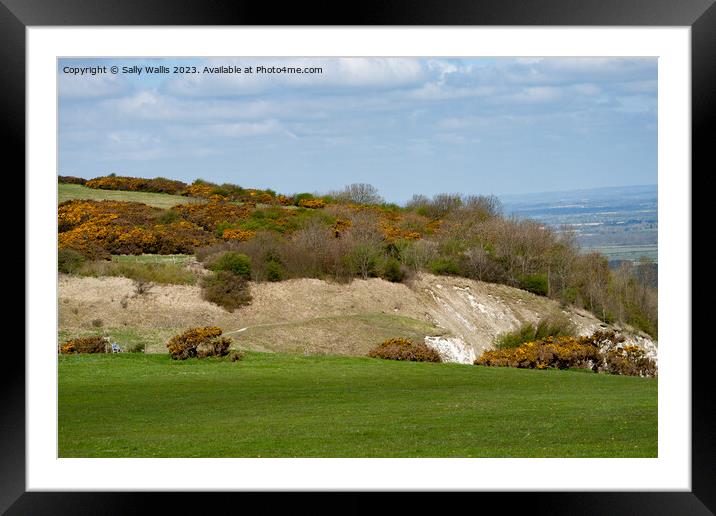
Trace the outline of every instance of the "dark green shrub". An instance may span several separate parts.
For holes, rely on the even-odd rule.
[[[547,296],[549,289],[547,275],[545,274],[531,274],[520,277],[519,282],[520,288],[538,295]]]
[[[58,176],[58,181],[59,183],[68,184],[75,184],[84,185],[87,181],[86,179],[78,177],[72,176]]]
[[[501,334],[496,337],[494,344],[496,349],[506,349],[515,348],[526,342],[534,341],[535,339],[536,330],[534,325],[528,323],[523,325],[517,330]]]
[[[540,320],[536,325],[529,323],[523,324],[518,330],[501,334],[495,340],[494,344],[496,349],[506,349],[515,348],[526,342],[545,339],[549,337],[576,336],[576,329],[572,322],[566,317],[560,316],[553,316]]]
[[[217,272],[222,271],[228,272],[236,276],[247,279],[251,277],[251,260],[248,256],[232,251],[226,251],[215,258],[209,263],[208,267],[209,269]]]
[[[268,281],[275,282],[283,280],[285,274],[284,269],[281,263],[277,261],[273,260],[269,260],[266,264],[266,273]]]
[[[368,353],[368,357],[393,360],[406,361],[433,362],[442,362],[441,357],[435,350],[423,343],[415,343],[409,339],[399,338],[393,338],[385,341]]]
[[[58,271],[65,273],[75,273],[84,264],[85,260],[84,255],[77,251],[72,249],[58,249]]]
[[[438,275],[458,275],[460,271],[459,265],[455,259],[448,257],[440,257],[430,261],[427,265],[431,273]]]
[[[244,278],[227,271],[220,271],[204,277],[201,282],[202,292],[202,297],[206,300],[216,304],[231,312],[240,307],[250,304],[252,298],[250,292],[248,281]]]
[[[402,282],[405,278],[406,274],[404,269],[400,262],[395,258],[391,257],[386,260],[383,266],[381,277],[391,282]]]

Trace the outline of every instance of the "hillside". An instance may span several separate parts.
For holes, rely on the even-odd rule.
[[[58,243],[62,272],[76,273],[82,262],[95,262],[95,266],[120,255],[193,255],[209,270],[223,256],[247,261],[244,280],[253,280],[257,292],[324,289],[319,278],[337,285],[355,285],[355,280],[381,279],[397,283],[413,276],[415,285],[389,287],[407,289],[412,293],[396,295],[419,306],[419,316],[408,314],[411,319],[437,325],[478,352],[491,342],[495,335],[536,317],[521,312],[515,288],[538,294],[533,312],[544,317],[559,305],[579,307],[604,321],[626,323],[656,338],[658,327],[657,291],[654,283],[629,262],[612,271],[606,258],[598,253],[582,253],[571,237],[531,220],[504,216],[498,198],[482,195],[438,194],[430,198],[417,194],[404,207],[385,203],[372,185],[353,184],[340,191],[324,195],[304,193],[288,195],[230,184],[217,185],[199,179],[190,184],[164,178],[145,179],[111,175],[88,180],[66,177],[62,180],[82,183],[60,183],[59,199],[70,199],[58,205]],[[231,282],[214,270],[215,298],[203,296],[227,308],[239,298],[240,287],[234,286],[231,294],[218,296]],[[268,317],[273,305],[256,303],[247,312],[260,314],[249,326],[296,324],[300,317],[287,321]],[[401,315],[388,302],[377,302],[354,315],[378,314]],[[511,294],[487,293],[479,301],[471,291],[482,292],[481,284],[502,285]],[[321,339],[312,334],[306,346],[320,346]],[[515,299],[507,314],[503,309],[504,299]],[[331,292],[326,292],[330,305],[326,312],[335,313]],[[451,294],[448,298],[437,278],[443,278]],[[289,299],[309,304],[300,292]],[[481,315],[480,320],[470,320],[470,310]],[[293,282],[275,286],[262,284],[266,282]],[[335,317],[324,312],[311,317]],[[374,333],[375,320],[365,331]],[[290,311],[304,311],[293,304]],[[287,335],[289,342],[300,338]],[[264,340],[255,335],[257,345]],[[395,293],[385,292],[387,300]],[[482,319],[495,319],[487,325]]]
[[[232,313],[201,299],[200,287],[183,285],[157,285],[143,295],[135,295],[133,282],[125,278],[96,278],[61,275],[59,281],[59,326],[61,336],[97,332],[98,326],[125,347],[140,339],[145,343],[147,352],[164,353],[166,340],[178,330],[193,326],[218,325],[241,346],[252,350],[315,354],[363,355],[385,338],[404,337],[420,340],[427,336],[439,337],[476,355],[490,347],[497,334],[516,329],[523,322],[534,322],[551,314],[564,313],[574,322],[581,334],[588,334],[600,327],[600,321],[587,312],[572,308],[562,310],[557,302],[516,288],[462,278],[439,276],[422,273],[406,284],[392,283],[381,279],[355,280],[347,284],[311,279],[295,279],[274,283],[251,283],[253,303]]]

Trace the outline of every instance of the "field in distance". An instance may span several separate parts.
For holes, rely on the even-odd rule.
[[[58,204],[68,200],[80,199],[85,200],[107,200],[133,202],[137,202],[160,208],[166,209],[179,204],[184,204],[194,202],[200,202],[200,199],[183,196],[160,193],[117,190],[106,190],[90,188],[82,185],[58,183]]]
[[[657,457],[657,379],[595,374],[583,371],[527,370],[463,365],[384,361],[377,359],[248,352],[244,361],[232,362],[213,359],[173,361],[166,355],[121,354],[59,356],[59,457]]]

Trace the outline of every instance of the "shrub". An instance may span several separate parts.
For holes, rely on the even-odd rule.
[[[655,362],[651,359],[645,356],[645,352],[641,347],[630,345],[620,347],[615,347],[608,350],[605,357],[605,370],[612,374],[635,376],[650,377],[656,376],[657,372]]]
[[[83,254],[73,249],[58,249],[58,271],[65,273],[76,273],[86,260]]]
[[[208,266],[209,269],[215,271],[225,271],[240,277],[248,279],[251,274],[251,260],[248,256],[232,251],[227,251],[212,259]]]
[[[177,212],[182,218],[199,226],[208,231],[214,232],[219,224],[234,224],[250,216],[252,209],[248,206],[240,206],[225,202],[210,202],[208,203],[195,203],[183,204],[172,207],[172,210]]]
[[[195,248],[208,245],[216,241],[215,237],[200,227],[186,220],[162,224],[157,224],[157,218],[161,216],[162,210],[139,203],[116,201],[102,201],[72,200],[61,203],[58,208],[58,233],[59,248],[75,250],[92,259],[108,258],[112,254],[192,254]]]
[[[494,344],[497,349],[506,349],[515,348],[527,342],[535,340],[536,329],[534,325],[528,323],[522,325],[520,328],[514,331],[501,334],[496,337]]]
[[[88,181],[87,180],[79,177],[71,176],[58,176],[58,181],[59,183],[68,184],[75,184],[84,185]]]
[[[531,274],[523,276],[519,279],[519,286],[523,289],[538,295],[547,296],[549,289],[547,275],[545,274]]]
[[[270,260],[266,262],[266,270],[267,280],[273,282],[280,281],[284,279],[285,272],[283,267],[281,263],[274,260]]]
[[[587,368],[597,372],[606,372],[614,374],[645,376],[657,376],[656,363],[646,356],[644,350],[636,346],[624,345],[624,338],[612,332],[597,331],[588,337],[573,337],[569,336],[551,337],[525,343],[513,348],[486,351],[474,362],[477,365],[544,369],[549,367],[562,369],[569,368]]]
[[[250,304],[252,298],[250,293],[248,281],[244,278],[225,271],[219,271],[211,275],[203,277],[201,285],[202,289],[202,297],[206,300],[216,304],[231,312],[240,307]]]
[[[601,362],[601,357],[599,348],[591,343],[570,337],[548,337],[543,340],[528,342],[514,348],[485,351],[474,363],[478,365],[544,369],[549,367],[561,369],[572,368],[586,368],[596,370]]]
[[[524,343],[549,337],[572,336],[576,335],[576,329],[572,322],[566,317],[562,316],[554,316],[541,319],[536,325],[529,323],[523,324],[520,328],[512,332],[507,332],[500,335],[496,338],[494,344],[497,349],[507,349],[517,347]]]
[[[159,193],[182,194],[187,186],[184,182],[158,177],[153,179],[138,178],[109,175],[96,178],[86,181],[85,185],[89,188],[111,190],[116,190],[137,191]]]
[[[440,275],[457,275],[461,272],[458,263],[454,259],[446,257],[438,257],[428,263],[428,268],[433,274]]]
[[[154,285],[149,281],[142,279],[134,279],[134,291],[136,296],[141,296],[147,293],[152,289]]]
[[[224,356],[228,354],[228,349],[231,343],[231,339],[226,337],[221,337],[222,331],[220,327],[196,327],[188,330],[178,335],[173,336],[166,344],[172,359],[179,360],[184,360],[188,358],[195,357],[203,358],[209,356]]]
[[[391,282],[402,282],[405,278],[406,274],[404,269],[400,262],[396,258],[392,258],[392,257],[387,259],[383,265],[381,276],[384,279]]]
[[[393,360],[408,361],[431,362],[442,362],[441,357],[435,350],[423,343],[415,343],[409,339],[399,338],[393,338],[385,341],[368,353],[368,357]]]
[[[109,342],[105,337],[99,336],[91,336],[82,338],[70,339],[60,346],[60,353],[64,354],[83,353],[108,353]]]
[[[226,240],[247,241],[253,238],[256,234],[256,232],[251,230],[237,229],[231,228],[227,228],[222,231],[221,236]]]
[[[231,362],[242,361],[245,357],[245,352],[241,350],[230,350],[227,357]]]

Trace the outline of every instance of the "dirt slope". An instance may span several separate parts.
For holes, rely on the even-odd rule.
[[[523,322],[534,322],[550,314],[562,313],[570,318],[584,335],[600,327],[600,322],[589,313],[573,309],[562,310],[554,301],[503,285],[484,283],[465,279],[421,274],[408,284],[395,284],[378,279],[356,280],[349,284],[341,284],[312,279],[298,279],[275,283],[251,284],[253,303],[232,313],[201,299],[199,287],[189,286],[154,286],[147,294],[135,295],[132,281],[124,278],[85,278],[59,275],[59,321],[61,338],[100,331],[118,339],[145,339],[148,352],[165,352],[164,343],[169,336],[187,327],[217,324],[234,338],[239,346],[258,350],[361,355],[386,338],[400,336],[420,340],[427,336],[441,336],[460,340],[476,354],[489,347],[496,335],[515,329]]]

